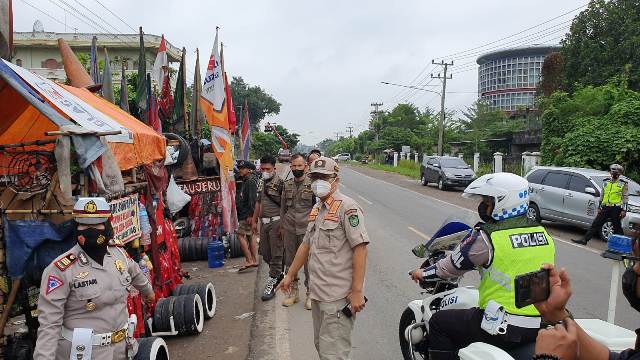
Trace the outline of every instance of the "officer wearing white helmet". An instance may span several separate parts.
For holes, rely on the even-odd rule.
[[[535,342],[541,323],[540,314],[533,305],[520,308],[515,307],[514,280],[516,276],[539,270],[543,263],[554,264],[555,252],[553,240],[541,225],[530,220],[526,216],[529,201],[528,182],[520,176],[508,173],[497,173],[482,176],[474,181],[465,189],[463,197],[481,199],[477,209],[482,222],[477,224],[473,231],[450,255],[429,267],[412,272],[412,278],[416,281],[436,281],[440,279],[456,278],[469,271],[478,269],[481,276],[479,288],[479,307],[460,310],[443,310],[435,313],[429,322],[429,355],[431,360],[458,359],[456,352],[474,342],[484,342],[503,348],[510,348],[523,343]]]
[[[154,300],[154,293],[148,279],[141,271],[136,262],[131,259],[123,249],[108,244],[114,234],[109,221],[111,214],[110,206],[103,197],[79,198],[73,209],[73,216],[77,224],[76,229],[77,244],[67,252],[56,259],[44,270],[40,290],[38,305],[39,323],[38,336],[34,356],[34,360],[90,360],[122,360],[132,358],[136,350],[136,343],[132,336],[135,317],[129,318],[127,312],[127,296],[132,286],[139,290],[148,302]]]

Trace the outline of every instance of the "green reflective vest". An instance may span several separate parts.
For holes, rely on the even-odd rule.
[[[555,248],[553,240],[542,226],[528,220],[524,215],[516,218],[508,219],[494,225],[486,225],[481,228],[489,234],[494,250],[492,260],[488,266],[481,268],[481,282],[479,288],[479,305],[483,310],[489,301],[493,300],[502,305],[507,312],[514,315],[533,316],[540,316],[533,304],[519,309],[515,305],[515,277],[530,272],[539,270],[543,263],[554,264],[555,256]]]
[[[625,183],[623,181],[619,180],[615,182],[611,180],[606,180],[604,185],[603,192],[603,196],[602,205],[609,206],[618,206],[622,204],[623,195],[623,191]]]

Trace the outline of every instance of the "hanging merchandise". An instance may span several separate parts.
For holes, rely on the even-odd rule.
[[[176,213],[182,209],[191,200],[191,196],[190,196],[183,191],[181,189],[176,183],[172,174],[170,178],[168,187],[167,188],[167,204],[170,211],[172,215]]]

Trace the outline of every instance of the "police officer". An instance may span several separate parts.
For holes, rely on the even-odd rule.
[[[147,277],[141,272],[137,263],[130,258],[122,248],[108,245],[113,233],[108,219],[111,215],[110,207],[104,198],[96,198],[80,198],[74,206],[73,215],[77,225],[76,233],[77,243],[71,250],[57,258],[44,270],[38,304],[39,322],[38,337],[34,354],[34,360],[67,360],[71,359],[86,360],[119,360],[133,357],[136,345],[133,338],[127,336],[128,327],[136,324],[130,324],[127,312],[127,297],[132,285],[141,292],[147,301],[153,301],[154,293]]]
[[[290,268],[298,248],[302,242],[308,225],[308,216],[315,202],[314,196],[311,186],[311,181],[306,175],[307,165],[303,156],[299,154],[294,154],[291,159],[291,171],[294,176],[290,179],[285,181],[282,195],[281,218],[283,219],[282,226],[282,232],[284,240],[285,258],[286,266]],[[282,305],[288,307],[293,305],[299,301],[298,278],[296,273],[293,289],[283,301]],[[306,293],[305,308],[311,311],[311,301],[309,297],[309,277],[308,268],[305,264],[304,268]]]
[[[623,231],[621,223],[622,219],[626,216],[626,212],[628,200],[628,183],[620,177],[624,173],[624,168],[618,164],[612,164],[610,167],[610,173],[611,177],[604,180],[604,184],[597,215],[588,231],[582,239],[572,240],[573,242],[584,245],[594,236],[607,221],[611,221],[613,228],[613,233],[622,235]]]
[[[351,350],[351,334],[356,316],[348,317],[341,310],[349,304],[353,315],[365,308],[364,284],[369,238],[365,228],[362,209],[354,200],[338,192],[339,168],[334,160],[322,156],[312,164],[309,175],[314,193],[321,201],[316,204],[309,215],[307,231],[287,274],[279,286],[285,293],[291,290],[298,271],[308,259],[310,277],[309,288],[312,301],[312,313],[314,332],[314,341],[320,360],[336,360],[349,359]]]
[[[528,206],[528,182],[520,176],[508,173],[497,173],[482,176],[470,184],[464,191],[463,197],[479,197],[478,214],[482,220],[456,250],[435,264],[412,272],[412,278],[416,281],[437,281],[441,279],[457,278],[469,271],[479,269],[481,276],[479,291],[479,308],[437,311],[429,321],[429,360],[458,360],[457,351],[476,341],[484,342],[503,348],[513,347],[523,343],[534,342],[541,325],[540,314],[533,305],[519,308],[515,306],[514,280],[516,276],[538,270],[543,263],[553,264],[555,256],[554,242],[544,228],[526,217]]]
[[[262,180],[258,194],[254,216],[253,226],[257,228],[257,223],[260,222],[260,236],[259,251],[266,263],[269,264],[269,274],[261,300],[266,301],[272,299],[275,295],[275,288],[283,277],[283,259],[284,255],[283,240],[279,233],[280,225],[280,220],[281,196],[283,184],[275,169],[276,159],[270,155],[265,155],[260,160],[262,176]]]

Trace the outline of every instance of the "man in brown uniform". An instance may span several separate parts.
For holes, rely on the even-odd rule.
[[[276,159],[270,155],[265,155],[260,160],[262,176],[262,180],[258,194],[256,206],[256,210],[254,213],[253,226],[257,228],[257,223],[260,222],[260,236],[259,251],[266,263],[269,264],[269,274],[261,300],[266,301],[272,299],[276,294],[275,288],[283,277],[283,259],[284,255],[283,240],[279,233],[280,225],[280,208],[283,183],[279,177],[275,169]]]
[[[127,305],[127,296],[132,286],[138,289],[149,302],[154,299],[154,293],[148,279],[141,271],[137,263],[128,257],[124,249],[108,246],[112,231],[107,219],[111,215],[110,209],[104,198],[80,198],[74,208],[74,217],[78,225],[76,233],[78,242],[72,249],[52,262],[44,271],[41,286],[38,308],[40,326],[34,356],[34,360],[70,360],[68,359],[119,360],[129,359],[135,349],[135,340],[127,337],[128,320]]]
[[[341,360],[350,358],[351,346],[351,335],[356,315],[349,317],[341,311],[348,304],[353,315],[365,308],[365,300],[363,290],[369,239],[364,225],[362,209],[354,200],[338,192],[338,166],[334,160],[322,156],[312,164],[309,175],[313,182],[312,189],[321,201],[315,205],[309,216],[308,228],[303,241],[287,274],[278,287],[285,292],[291,291],[292,284],[298,271],[308,259],[315,345],[321,360]]]
[[[291,167],[293,178],[285,181],[282,196],[281,216],[282,220],[282,231],[284,240],[285,254],[285,260],[287,267],[291,266],[297,250],[301,243],[305,235],[308,223],[308,216],[315,202],[313,193],[311,189],[311,181],[306,175],[307,165],[303,156],[299,154],[294,154],[291,159]],[[283,301],[282,305],[287,307],[293,305],[299,301],[298,282],[298,277],[296,273],[293,289]],[[306,264],[304,268],[306,293],[305,308],[311,311],[311,302],[309,296],[309,276]]]

